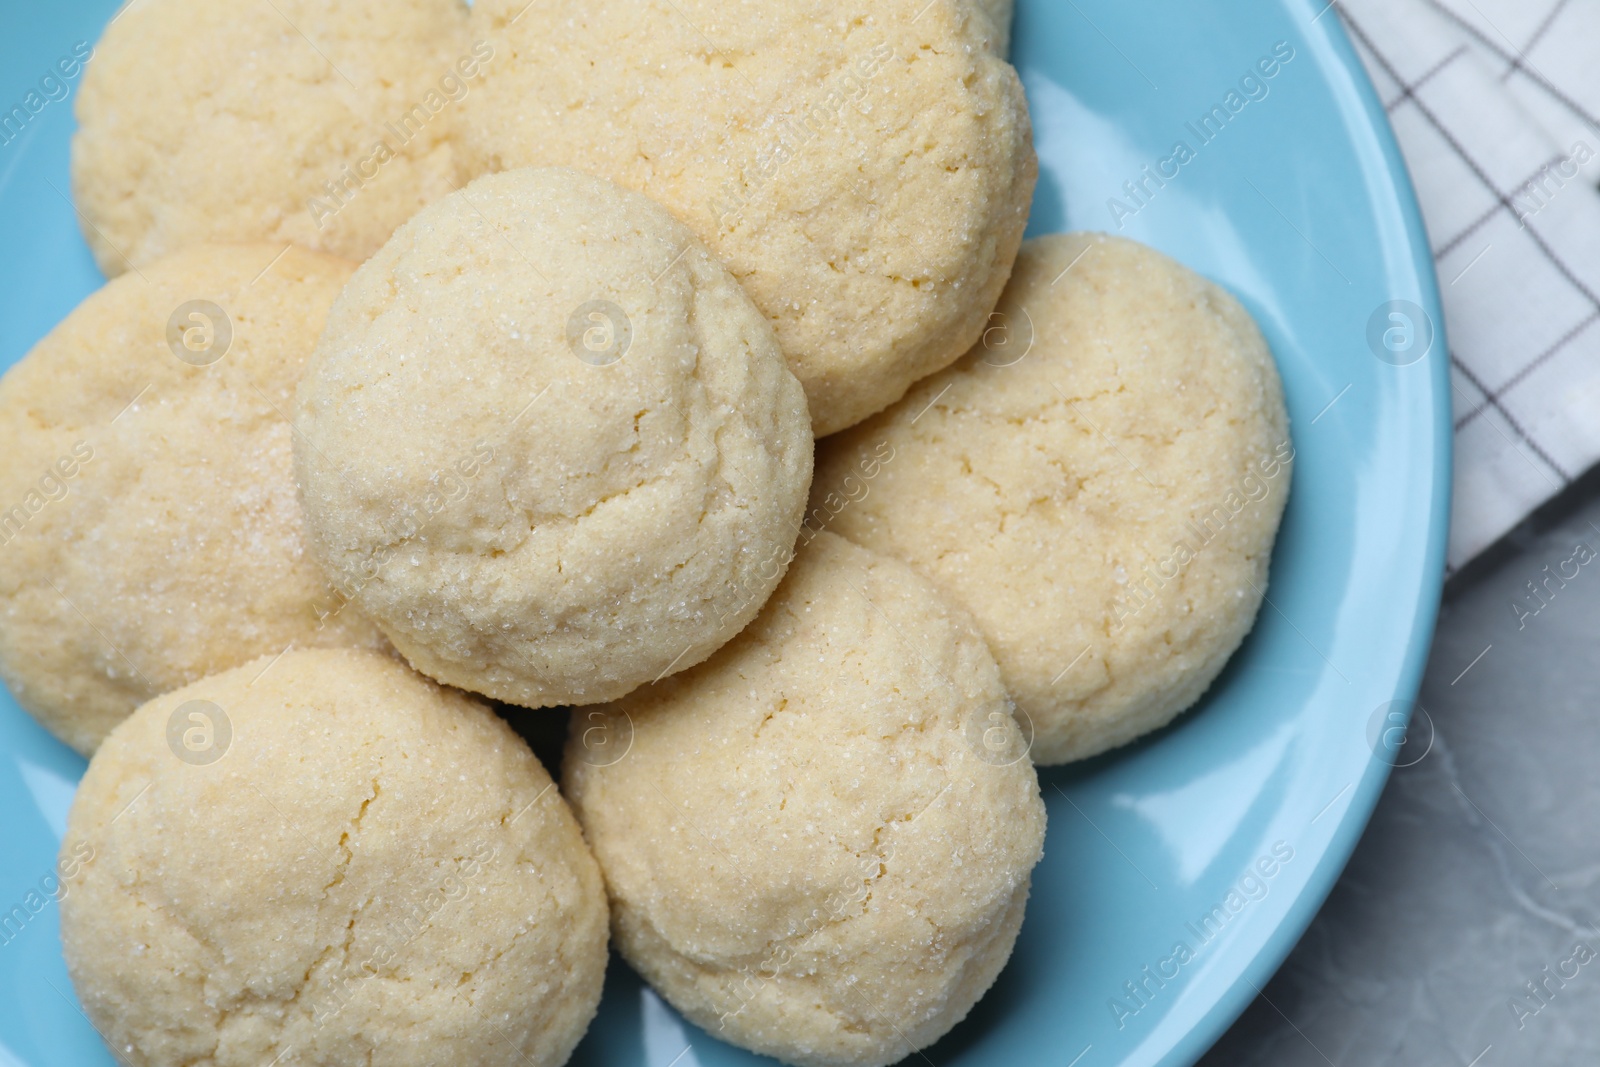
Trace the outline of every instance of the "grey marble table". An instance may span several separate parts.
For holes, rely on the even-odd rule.
[[[1426,713],[1413,724],[1402,766],[1394,771],[1363,839],[1324,907],[1276,977],[1204,1060],[1203,1067],[1442,1067],[1600,1064],[1600,662],[1600,477],[1591,474],[1449,583],[1419,703]]]

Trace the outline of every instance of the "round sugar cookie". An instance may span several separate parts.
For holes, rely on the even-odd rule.
[[[784,573],[812,474],[812,442],[802,389],[787,368],[769,327],[736,282],[690,233],[653,202],[601,180],[564,169],[529,169],[486,176],[419,213],[355,274],[336,305],[298,395],[296,465],[315,550],[340,588],[373,617],[416,668],[439,680],[526,707],[599,702],[704,659],[750,620]]]
[[[64,741],[87,755],[116,723],[150,698],[201,677],[295,645],[388,647],[374,624],[346,607],[305,552],[302,518],[293,483],[288,415],[295,387],[331,304],[354,265],[331,256],[267,245],[195,246],[113,281],[88,298],[0,380],[0,612],[0,674],[19,703]]]
[[[103,272],[111,276],[193,243],[255,241],[296,244],[362,261],[376,250],[401,221],[460,182],[451,129],[457,109],[495,59],[492,43],[469,41],[461,0],[416,0],[387,4],[301,0],[137,0],[111,21],[88,64],[76,101],[77,130],[72,144],[72,180],[85,235]]]
[[[652,197],[684,221],[729,268],[771,322],[789,363],[805,388],[818,437],[849,426],[897,399],[912,382],[952,362],[977,339],[1010,270],[1027,216],[1037,172],[1027,108],[1016,73],[991,44],[995,29],[973,0],[884,0],[845,14],[832,0],[542,0],[480,0],[471,14],[474,35],[505,41],[504,53],[462,107],[461,150],[477,171],[546,164],[575,166]]]
[[[62,846],[61,933],[69,973],[86,1014],[124,1063],[139,1067],[202,1063],[223,1067],[421,1067],[449,1063],[502,1067],[560,1067],[596,1012],[606,963],[607,907],[599,871],[557,789],[523,741],[483,704],[424,679],[391,658],[366,651],[297,651],[228,671],[149,702],[112,732],[93,759],[74,800]]]
[[[1055,765],[1093,755],[1159,728],[1198,699],[1251,628],[1266,587],[1269,556],[1289,488],[1293,451],[1277,369],[1253,320],[1230,294],[1148,247],[1112,236],[1055,235],[1028,242],[985,338],[958,364],[916,386],[901,403],[822,447],[807,526],[831,530],[907,561],[974,615],[1035,735],[1034,762]]]
[[[1043,843],[1045,812],[1023,737],[1012,720],[996,664],[968,618],[904,564],[823,532],[801,548],[786,578],[755,623],[703,665],[601,707],[573,712],[563,782],[608,882],[617,948],[654,988],[698,1026],[724,1040],[802,1067],[872,1067],[899,1061],[949,1031],[987,990],[1011,954]]]

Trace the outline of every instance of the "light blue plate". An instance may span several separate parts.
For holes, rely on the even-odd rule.
[[[1381,109],[1326,0],[1021,0],[1015,54],[1029,93],[1043,169],[1030,232],[1107,228],[1151,243],[1231,288],[1259,319],[1282,368],[1298,455],[1295,482],[1258,627],[1199,709],[1153,739],[1085,765],[1042,775],[1051,824],[1024,931],[1009,967],[969,1020],[924,1055],[935,1064],[1191,1065],[1266,982],[1323,901],[1372,810],[1389,768],[1368,743],[1386,703],[1415,695],[1436,612],[1445,550],[1451,436],[1446,350],[1442,332],[1407,350],[1407,322],[1379,308],[1396,299],[1440,323],[1428,243]],[[6,700],[0,710],[0,908],[11,910],[0,933],[0,1065],[109,1065],[112,1061],[75,1005],[59,950],[55,903],[30,894],[50,872],[81,762]],[[0,153],[0,361],[12,362],[100,283],[67,200],[71,100],[47,102]],[[578,1065],[707,1067],[758,1062],[684,1024],[614,960],[601,1017],[573,1060]],[[0,111],[9,110],[80,40],[94,40],[115,5],[109,0],[44,3],[2,0]],[[1238,86],[1281,41],[1294,53],[1270,78]],[[1191,127],[1216,104],[1228,118],[1208,144]],[[1186,142],[1193,158],[1174,160],[1176,141]],[[1165,162],[1170,179],[1145,178]],[[1123,183],[1145,181],[1137,199]]]

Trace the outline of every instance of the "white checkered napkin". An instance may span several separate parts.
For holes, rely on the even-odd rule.
[[[1339,0],[1338,7],[1384,102],[1417,189],[1434,253],[1451,347],[1456,449],[1455,494],[1448,563],[1453,570],[1468,561],[1600,459],[1600,173],[1600,4],[1590,0]]]

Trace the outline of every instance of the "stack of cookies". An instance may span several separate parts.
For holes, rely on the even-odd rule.
[[[130,1065],[563,1064],[598,1006],[609,943],[674,1007],[717,1038],[798,1065],[884,1065],[931,1044],[965,1016],[1006,964],[1021,925],[1046,825],[1035,766],[1085,759],[1163,726],[1201,697],[1254,622],[1294,460],[1276,368],[1255,324],[1231,296],[1167,258],[1127,240],[1079,233],[1021,241],[1037,171],[1025,98],[1005,52],[1012,12],[1003,0],[638,0],[133,0],[98,43],[79,96],[73,189],[94,256],[111,277],[0,381],[0,529],[0,674],[26,710],[90,760],[62,845],[75,867],[61,919],[67,963],[86,1014]],[[567,716],[559,787],[512,726]]]

